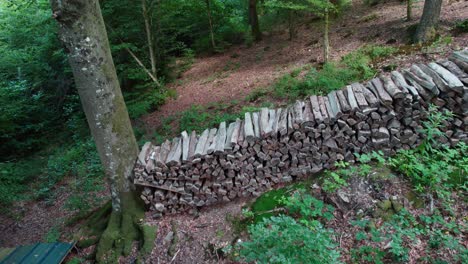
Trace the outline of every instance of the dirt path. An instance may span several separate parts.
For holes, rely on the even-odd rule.
[[[315,64],[322,60],[321,41],[321,27],[319,22],[315,21],[310,23],[305,23],[299,27],[297,38],[289,42],[286,28],[265,35],[264,40],[249,47],[244,46],[234,47],[222,54],[204,58],[197,58],[192,67],[177,81],[168,86],[177,91],[177,98],[170,100],[157,111],[149,114],[142,118],[148,130],[154,130],[161,124],[161,120],[176,113],[189,109],[193,105],[205,105],[216,102],[226,102],[242,99],[256,88],[269,86],[279,77],[293,69],[309,63]],[[423,1],[415,2],[413,10],[415,19],[409,22],[405,21],[406,15],[406,3],[399,1],[391,1],[372,7],[365,6],[361,0],[354,0],[352,9],[341,18],[336,19],[332,24],[330,31],[331,55],[332,60],[339,60],[343,55],[355,50],[365,44],[369,43],[399,45],[406,43],[408,38],[407,28],[417,23],[422,12]],[[441,17],[443,26],[451,25],[456,21],[468,18],[468,2],[458,1],[444,2]]]

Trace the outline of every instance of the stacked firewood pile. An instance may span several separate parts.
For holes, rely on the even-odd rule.
[[[341,90],[331,92],[326,96],[311,96],[286,108],[274,109],[263,108],[260,112],[245,114],[245,119],[228,124],[224,122],[217,128],[208,129],[200,134],[183,132],[180,136],[159,146],[147,142],[139,155],[135,170],[134,184],[143,187],[141,198],[159,216],[166,213],[175,213],[230,200],[238,197],[257,196],[278,183],[289,182],[327,168],[333,168],[335,162],[341,160],[352,162],[356,159],[353,153],[367,153],[374,150],[380,150],[389,155],[400,149],[411,149],[422,141],[420,130],[430,104],[437,105],[441,111],[445,109],[455,112],[455,118],[445,125],[443,130],[447,136],[445,143],[456,144],[460,141],[468,141],[468,51],[461,51],[453,54],[446,60],[425,64],[416,64],[400,72],[396,71],[375,78],[365,84],[354,83]]]

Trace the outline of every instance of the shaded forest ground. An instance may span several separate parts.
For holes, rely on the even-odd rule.
[[[289,41],[286,29],[265,33],[264,40],[251,46],[240,46],[232,47],[224,53],[205,57],[197,58],[191,68],[183,74],[181,78],[168,86],[177,91],[177,98],[170,100],[158,110],[136,121],[137,125],[142,124],[148,136],[159,130],[163,120],[188,109],[193,105],[208,105],[213,103],[239,101],[257,89],[271,86],[281,76],[304,65],[318,65],[321,60],[321,28],[317,21],[308,22],[302,21],[296,40]],[[338,60],[344,55],[366,44],[372,43],[395,46],[405,45],[409,38],[408,28],[417,23],[422,10],[423,2],[416,2],[414,8],[414,20],[405,22],[406,7],[404,2],[391,1],[372,7],[366,6],[359,1],[355,3],[352,11],[333,21],[330,33],[333,60]],[[0,246],[10,246],[31,243],[51,237],[60,237],[64,240],[70,239],[71,228],[63,228],[65,220],[74,214],[64,207],[64,201],[68,198],[69,178],[51,191],[56,192],[54,200],[24,202],[15,206],[10,215],[0,215]],[[427,51],[413,51],[393,57],[379,63],[378,68],[390,65],[406,66],[415,61],[433,60],[436,56],[442,56],[457,47],[468,47],[468,40],[466,33],[452,37],[452,42]],[[442,34],[446,35],[450,34],[449,29],[455,22],[468,17],[468,2],[460,1],[444,2],[441,17]],[[202,220],[209,217],[211,226],[226,222],[222,210],[197,220],[190,220],[194,226],[203,224]],[[155,246],[162,244],[165,234],[162,227]],[[226,210],[239,212],[242,205],[228,205]],[[108,192],[104,190],[98,193],[98,197],[106,197]],[[257,105],[261,103],[256,101],[248,104]],[[206,240],[216,237],[216,232]],[[177,220],[182,221],[185,216],[180,216]],[[270,98],[265,100],[278,100]]]

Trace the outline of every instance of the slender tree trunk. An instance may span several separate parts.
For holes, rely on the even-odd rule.
[[[295,12],[291,10],[288,10],[288,23],[289,39],[290,41],[294,39],[296,35],[295,20],[294,18]]]
[[[324,55],[324,61],[325,63],[328,62],[329,58],[329,48],[330,50],[329,43],[329,15],[328,11],[325,11],[324,22],[324,41],[323,45]]]
[[[160,46],[161,26],[161,18],[160,20],[161,14],[161,0],[156,0],[156,15],[155,13],[156,21],[156,30],[155,43],[156,57],[158,61],[162,61],[162,56],[160,50]]]
[[[262,38],[262,36],[259,25],[258,13],[257,12],[257,0],[249,0],[249,20],[251,27],[251,31],[253,38],[254,36],[255,41],[260,41]]]
[[[152,32],[152,24],[148,14],[148,10],[146,4],[146,0],[141,0],[142,7],[142,11],[145,24],[145,28],[147,39],[150,58],[151,66],[151,72],[154,77],[157,78],[156,61],[156,59],[154,49],[154,41],[153,43],[154,38]]]
[[[406,20],[409,21],[411,21],[412,17],[412,8],[413,0],[407,0],[407,16]]]
[[[436,32],[436,28],[438,24],[441,10],[442,0],[426,0],[424,6],[423,13],[419,25],[418,25],[414,39],[415,39],[415,43],[423,43],[432,40],[435,36]]]
[[[210,1],[212,0],[206,0],[205,3],[206,1],[207,10],[207,14],[209,22],[209,26],[211,42],[213,50],[217,49],[216,48],[215,40],[214,36],[213,25],[212,19],[211,8]]]

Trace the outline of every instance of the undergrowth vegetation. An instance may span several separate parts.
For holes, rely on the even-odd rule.
[[[372,78],[377,74],[377,70],[371,64],[376,61],[387,57],[398,51],[397,48],[373,45],[367,45],[359,49],[344,56],[340,62],[332,62],[324,64],[320,70],[315,68],[309,69],[302,78],[297,75],[301,72],[295,71],[282,77],[273,86],[274,96],[281,98],[287,98],[291,100],[313,94],[322,95],[334,90],[339,89],[353,82],[361,81]]]

